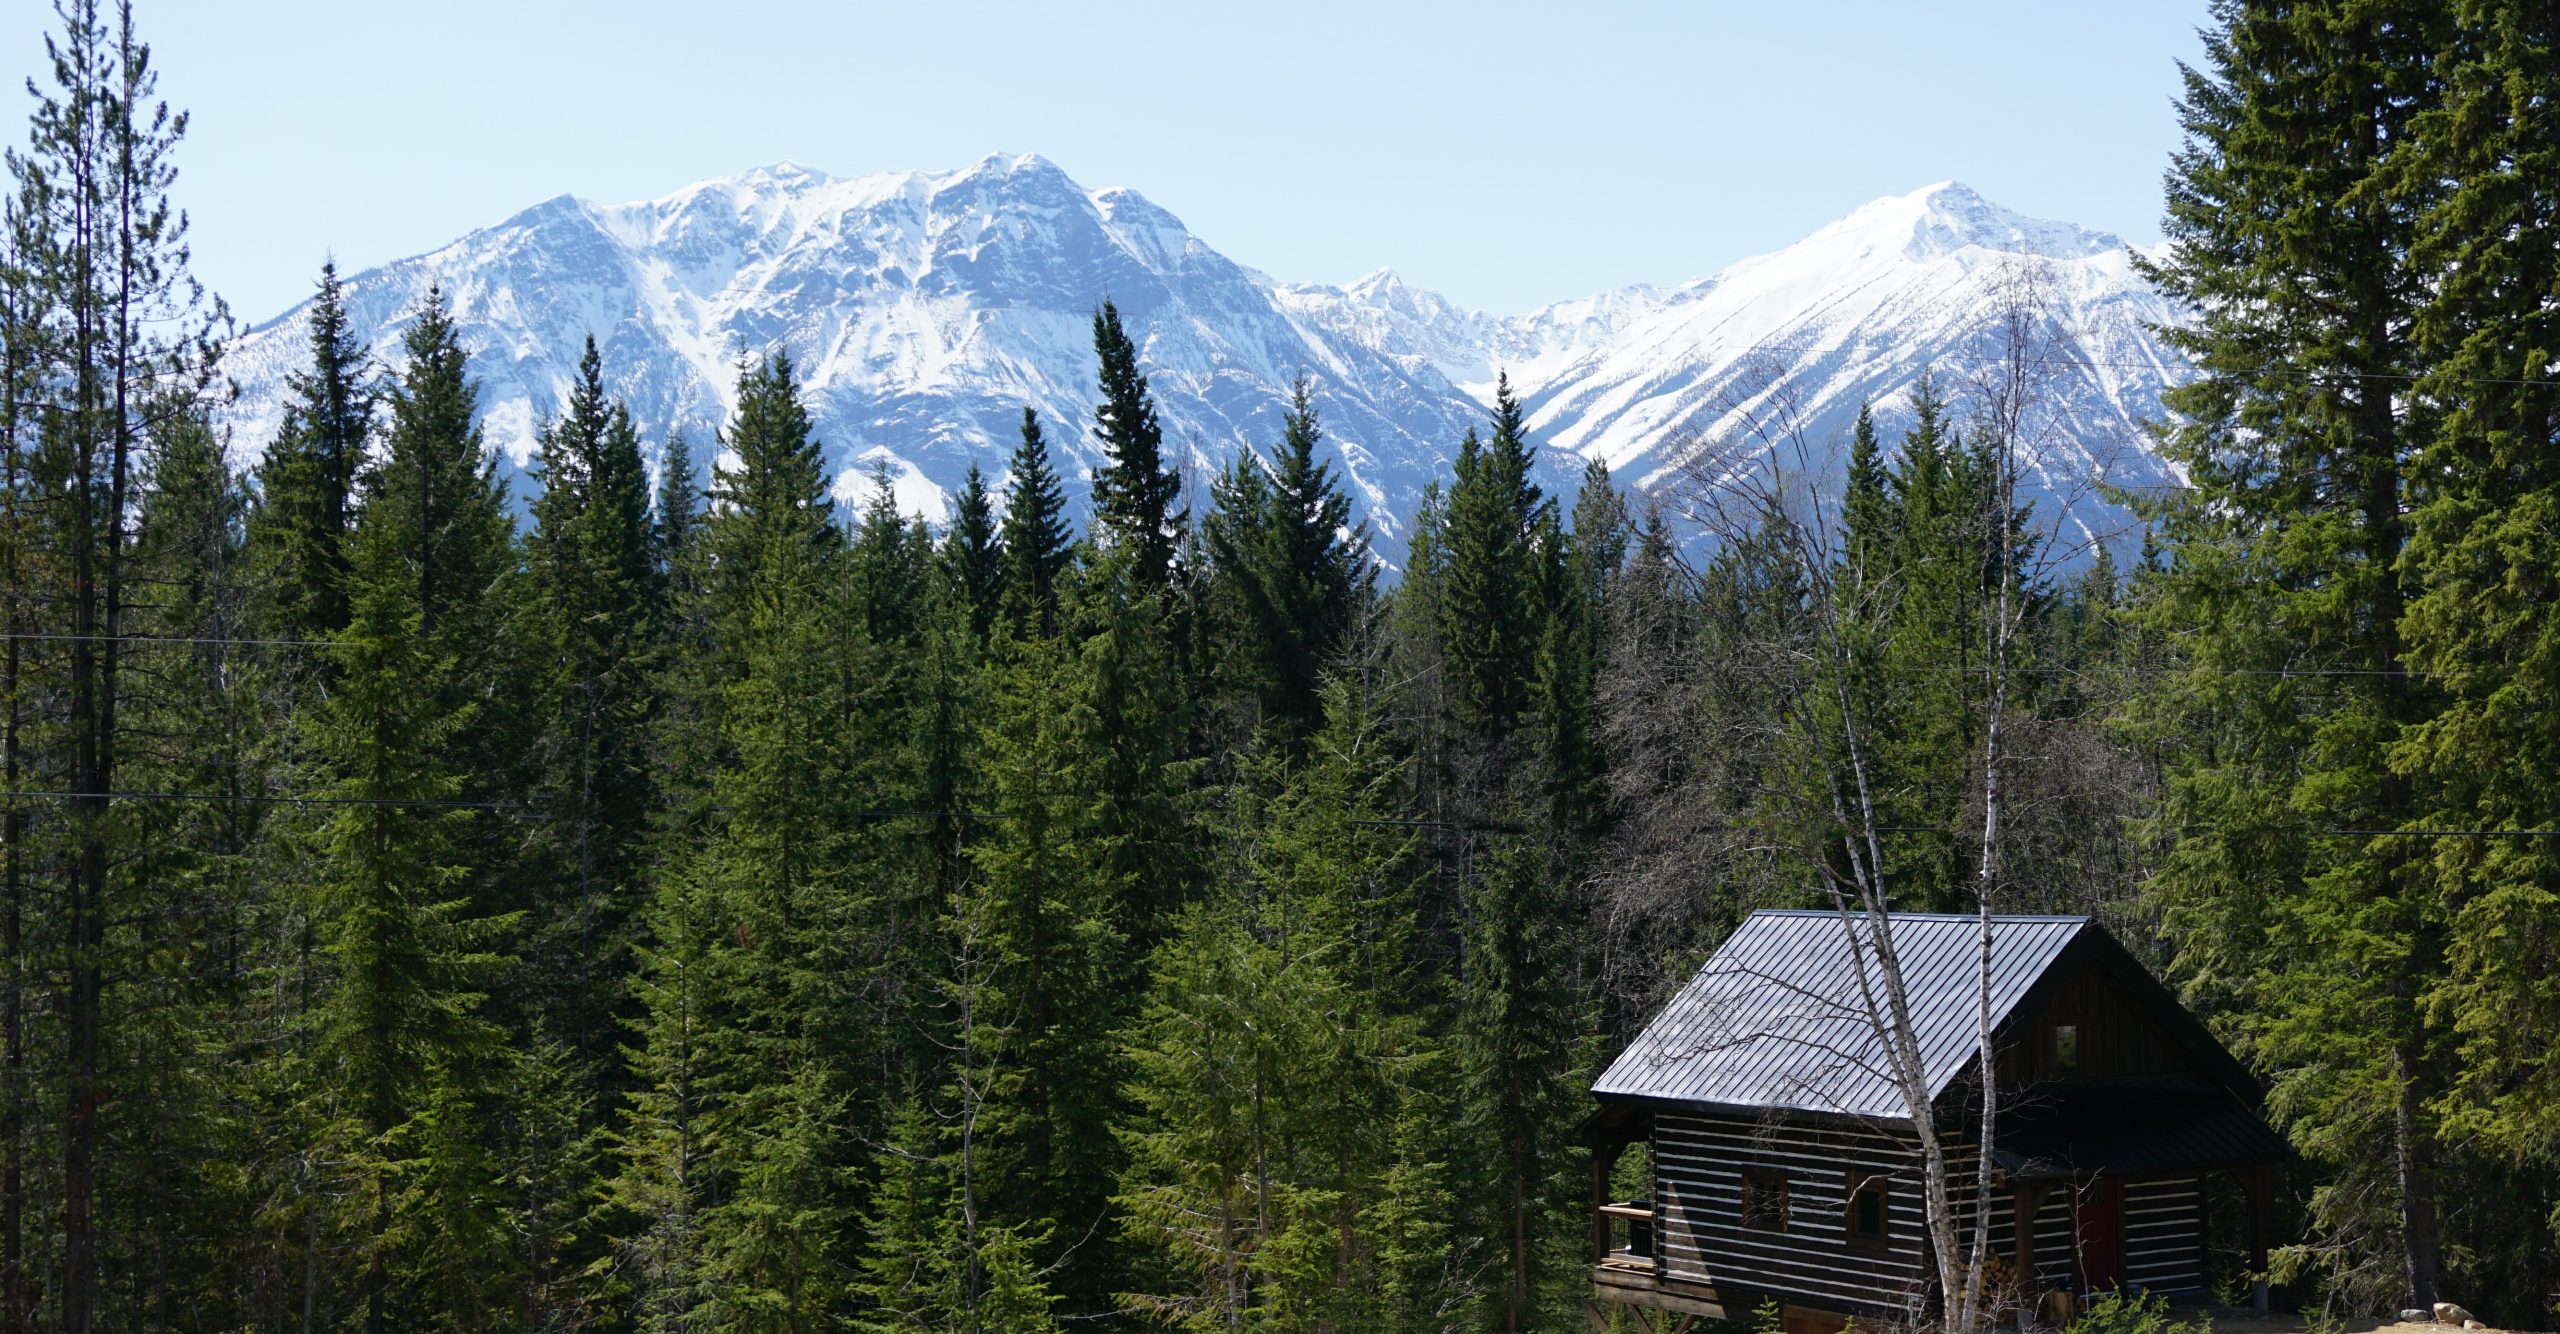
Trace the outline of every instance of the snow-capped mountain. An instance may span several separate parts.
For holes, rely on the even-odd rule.
[[[2003,357],[2005,310],[2031,311],[2034,386],[2020,431],[2030,496],[2063,521],[2055,532],[2063,556],[2130,535],[2130,519],[2092,484],[2138,490],[2176,483],[2174,471],[2148,451],[2145,422],[2160,416],[2159,393],[2177,378],[2179,363],[2152,330],[2178,319],[2178,309],[2133,271],[2134,250],[2114,235],[2010,213],[1954,181],[1867,204],[1792,246],[1667,290],[1637,286],[1507,319],[1463,310],[1381,272],[1347,288],[1291,286],[1276,293],[1303,320],[1414,367],[1428,366],[1478,400],[1489,398],[1494,366],[1507,366],[1540,444],[1605,461],[1618,477],[1646,490],[1671,482],[1700,450],[1723,462],[1769,447],[1780,425],[1834,464],[1860,404],[1873,405],[1889,442],[1906,420],[1910,391],[1928,370],[1962,422]]]
[[[842,497],[853,500],[884,470],[903,507],[937,519],[972,461],[998,479],[1026,403],[1040,411],[1066,473],[1099,461],[1089,430],[1094,392],[1091,312],[1109,297],[1138,339],[1175,458],[1202,480],[1246,442],[1271,442],[1293,377],[1310,376],[1336,460],[1389,559],[1399,559],[1414,506],[1507,372],[1528,403],[1548,479],[1568,486],[1583,457],[1601,457],[1629,481],[1658,485],[1681,450],[1730,428],[1734,408],[1766,390],[1776,349],[1791,392],[1819,431],[1837,432],[1860,400],[1891,410],[1922,367],[1979,363],[1989,336],[1989,274],[2025,261],[2047,274],[2054,328],[2079,351],[2046,471],[2064,480],[2107,460],[2113,477],[2138,482],[2165,475],[2134,443],[2169,369],[2143,324],[2171,312],[2130,270],[2128,248],[2105,234],[2015,217],[1953,183],[1873,203],[1798,245],[1673,289],[1629,288],[1511,318],[1469,311],[1382,271],[1346,288],[1280,284],[1221,255],[1164,210],[1129,189],[1087,190],[1039,156],[991,156],[961,170],[837,178],[789,163],[692,185],[660,199],[603,206],[561,196],[432,252],[347,277],[351,321],[387,366],[430,285],[441,285],[473,357],[489,440],[520,465],[566,392],[586,335],[597,338],[610,387],[651,435],[680,429],[704,452],[731,404],[740,358],[781,350],[795,359]],[[242,393],[230,417],[241,450],[259,450],[280,421],[285,375],[307,355],[299,307],[244,334],[226,362]]]

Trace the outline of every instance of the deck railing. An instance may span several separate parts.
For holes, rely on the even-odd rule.
[[[1638,1200],[1595,1204],[1593,1234],[1595,1263],[1637,1265],[1649,1270],[1655,1265],[1654,1229],[1655,1213],[1649,1200]]]

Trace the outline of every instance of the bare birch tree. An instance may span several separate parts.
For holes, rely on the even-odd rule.
[[[2057,496],[2050,540],[2022,542],[2019,481],[2034,463],[2046,387],[2059,359],[2044,276],[2032,260],[2019,259],[1988,271],[1993,323],[1985,333],[1989,354],[1972,375],[1975,439],[1993,467],[1979,520],[1992,561],[1979,664],[1956,664],[1981,680],[1983,719],[1978,791],[1980,846],[1975,868],[1977,1097],[1970,1192],[1954,1178],[1962,1147],[1941,1124],[1890,919],[1892,900],[1874,760],[1877,722],[1857,691],[1859,640],[1868,627],[1884,625],[1901,590],[1889,571],[1854,567],[1866,554],[1849,551],[1840,506],[1821,483],[1839,469],[1838,451],[1815,438],[1783,364],[1770,355],[1727,401],[1726,430],[1683,451],[1674,495],[1682,515],[1720,544],[1755,543],[1796,584],[1795,623],[1782,652],[1762,657],[1794,668],[1792,688],[1769,691],[1806,773],[1767,779],[1766,793],[1794,806],[1800,858],[1815,870],[1837,916],[1854,988],[1847,1007],[1872,1038],[1873,1055],[1856,1061],[1896,1089],[1917,1142],[1926,1226],[1942,1328],[1971,1330],[1991,1315],[1993,1149],[1999,1111],[1992,980],[1996,908],[2004,890],[2003,824],[2013,797],[2008,786],[2013,660],[2026,621],[2027,587],[2062,554],[2085,555],[2087,548],[2062,541],[2058,523],[2078,494]]]

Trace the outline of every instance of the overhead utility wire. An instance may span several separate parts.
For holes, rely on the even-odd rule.
[[[2096,665],[2079,667],[2033,666],[1993,668],[1950,663],[1930,663],[1899,668],[1904,674],[1939,673],[2069,677],[2109,675],[2301,678],[2440,678],[2453,673],[2428,669],[2398,668],[2215,668]],[[142,636],[73,635],[0,633],[0,641],[111,642],[205,645],[330,647],[337,641],[197,638]],[[934,814],[929,812],[883,812],[879,814]],[[1772,674],[1782,669],[1750,669]]]
[[[437,809],[484,809],[514,812],[527,819],[550,820],[558,817],[533,813],[530,803],[431,799],[310,797],[287,795],[144,792],[87,793],[21,790],[0,792],[0,803],[17,798],[72,800],[163,801]],[[2416,829],[2400,830],[2334,829],[2306,831],[2317,837],[2426,837],[2433,838],[2560,837],[2560,829]],[[1344,823],[1362,827],[1439,828],[1518,835],[1536,833],[1532,826],[1514,822],[1384,817],[1350,819]],[[853,813],[859,819],[913,818],[1002,820],[1016,818],[1001,812],[868,809]],[[1955,835],[1957,831],[1933,826],[1878,826],[1877,833]]]

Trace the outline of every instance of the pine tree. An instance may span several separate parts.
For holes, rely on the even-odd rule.
[[[1006,562],[1005,595],[1009,618],[1017,635],[1051,637],[1059,630],[1061,581],[1072,559],[1072,537],[1064,516],[1064,498],[1034,409],[1024,408],[1021,437],[1008,465],[1009,483],[1001,529],[1001,544]]]
[[[47,75],[27,85],[35,103],[25,148],[7,155],[16,190],[11,280],[18,383],[6,413],[30,432],[15,444],[26,511],[18,530],[35,594],[25,612],[47,647],[21,657],[13,687],[41,711],[15,737],[22,775],[78,796],[51,804],[34,835],[10,962],[18,977],[50,993],[12,1038],[21,1054],[12,1090],[57,1140],[30,1220],[44,1251],[31,1255],[56,1324],[83,1331],[125,1314],[110,1308],[110,1289],[152,1261],[148,1230],[112,1194],[129,1146],[147,1133],[133,1117],[151,1076],[111,1019],[167,960],[137,954],[131,925],[161,907],[157,887],[136,880],[137,854],[149,845],[141,810],[109,797],[130,782],[129,755],[141,741],[125,708],[142,689],[128,641],[135,587],[135,526],[154,420],[187,410],[207,386],[224,314],[188,276],[184,218],[170,203],[175,151],[187,119],[157,100],[156,73],[127,6],[63,0],[46,43]],[[17,1244],[14,1227],[0,1219],[0,1244]],[[6,1299],[33,1294],[13,1280]]]
[[[1134,587],[1141,592],[1161,591],[1170,587],[1177,535],[1189,524],[1174,508],[1181,489],[1180,477],[1164,466],[1161,427],[1146,376],[1139,370],[1137,349],[1125,331],[1117,309],[1108,299],[1094,316],[1093,331],[1102,401],[1095,409],[1096,435],[1107,461],[1092,473],[1094,516],[1100,534],[1131,549],[1130,565]]]
[[[2280,1071],[2276,1098],[2298,1143],[2345,1178],[2316,1201],[2316,1222],[2341,1238],[2397,1234],[2398,1298],[2426,1306],[2439,1284],[2439,1106],[2448,1051],[2417,993],[2445,965],[2447,923],[2423,873],[2424,841],[2322,837],[2321,829],[2392,830],[2420,814],[2390,755],[2433,708],[2402,636],[2416,565],[2404,558],[2424,405],[2404,393],[2418,363],[2409,334],[2428,289],[2408,255],[2438,178],[2402,169],[2418,115],[2435,101],[2443,16],[2325,3],[2280,10],[2218,3],[2203,67],[2186,72],[2184,141],[2168,176],[2168,253],[2149,273],[2198,317],[2167,335],[2198,373],[2165,397],[2175,419],[2164,444],[2193,486],[2165,516],[2169,562],[2146,620],[2185,649],[2187,672],[2156,697],[2158,725],[2197,737],[2170,774],[2164,825],[2183,831],[2158,878],[2179,933],[2179,970],[2209,1005],[2241,1007],[2251,1054]]]
[[[260,500],[251,523],[251,544],[262,567],[277,636],[316,639],[344,626],[348,617],[347,546],[353,525],[355,489],[374,421],[375,394],[368,378],[369,353],[351,329],[334,261],[324,264],[309,316],[311,366],[287,375],[288,402],[279,436],[269,444],[260,476]]]

